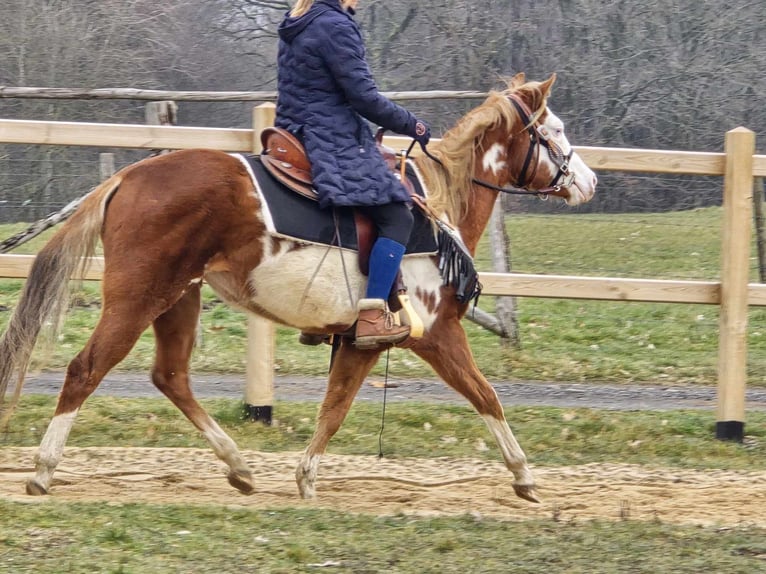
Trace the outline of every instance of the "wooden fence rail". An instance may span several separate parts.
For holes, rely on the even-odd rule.
[[[187,101],[202,102],[274,102],[277,98],[277,91],[176,91],[123,88],[81,89],[40,87],[10,87],[0,86],[0,98],[23,99],[91,100]],[[427,91],[381,92],[391,100],[477,99],[486,97],[488,92],[468,91],[450,91],[433,90]]]
[[[747,308],[752,305],[766,305],[766,285],[748,283],[753,184],[755,177],[766,177],[766,155],[755,155],[755,135],[750,130],[738,128],[727,133],[725,151],[721,153],[580,147],[574,148],[594,170],[723,176],[724,210],[722,234],[721,281],[683,281],[547,275],[480,273],[485,293],[489,295],[712,304],[721,306],[718,371],[717,437],[742,441],[744,435]],[[263,104],[254,108],[253,129],[232,129],[29,121],[0,119],[0,143],[99,146],[151,149],[182,149],[205,147],[229,151],[258,152],[260,130],[273,122],[273,104]],[[273,357],[273,328],[266,320],[251,319],[248,326],[249,340],[246,403],[270,409]],[[34,256],[0,255],[0,277],[25,278]],[[102,259],[95,257],[85,279],[99,279],[103,265]],[[389,136],[384,142],[395,150],[408,147],[410,139]]]

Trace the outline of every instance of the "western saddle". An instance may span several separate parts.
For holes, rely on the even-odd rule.
[[[287,188],[311,200],[318,201],[318,196],[313,187],[310,163],[301,142],[287,130],[276,127],[267,127],[261,133],[262,150],[260,157],[262,163],[272,176]],[[407,315],[402,319],[411,326],[410,339],[416,339],[422,337],[424,325],[412,307],[406,292],[406,288],[399,273],[389,300],[389,306],[393,312],[401,310]],[[359,211],[353,210],[357,234],[359,270],[366,276],[369,271],[369,256],[377,235],[373,221]],[[376,142],[379,150],[389,168],[403,184],[416,205],[423,209],[425,204],[415,193],[413,185],[405,175],[406,157],[398,158],[394,150],[384,145],[382,139],[384,130],[380,127],[376,134]]]

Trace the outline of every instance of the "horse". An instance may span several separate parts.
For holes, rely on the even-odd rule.
[[[227,303],[281,324],[312,333],[348,333],[356,321],[356,299],[363,296],[366,278],[356,268],[344,264],[341,251],[269,234],[252,179],[239,158],[221,151],[191,148],[133,162],[93,189],[38,254],[0,344],[0,398],[11,410],[18,399],[35,343],[44,325],[57,325],[67,310],[69,281],[101,240],[104,260],[101,316],[88,342],[69,364],[54,413],[39,446],[33,475],[25,482],[28,495],[48,494],[69,433],[82,404],[104,378],[129,352],[146,328],[153,327],[156,345],[151,381],[205,437],[216,456],[228,465],[228,483],[246,495],[256,490],[253,475],[236,444],[196,400],[190,388],[189,359],[194,348],[203,280]],[[527,81],[521,72],[488,96],[412,162],[426,184],[429,209],[449,222],[473,256],[499,193],[512,184],[517,192],[554,194],[572,207],[589,201],[595,193],[597,176],[571,148],[561,120],[546,106],[556,74],[541,82]],[[466,398],[485,422],[512,476],[515,495],[532,502],[540,501],[526,456],[511,430],[496,392],[475,364],[461,321],[470,303],[457,299],[454,285],[443,283],[435,256],[404,259],[400,270],[425,332],[406,347],[427,362],[447,384]],[[332,436],[338,431],[362,383],[385,349],[358,349],[349,337],[341,337],[335,352],[314,433],[296,468],[295,477],[300,497],[314,498],[320,460]],[[19,377],[12,401],[4,399],[14,370]]]

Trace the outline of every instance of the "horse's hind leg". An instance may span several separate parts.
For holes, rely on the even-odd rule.
[[[445,382],[469,400],[485,422],[500,448],[506,466],[513,473],[515,480],[513,486],[516,494],[520,497],[533,502],[539,502],[535,492],[534,480],[523,451],[516,439],[505,418],[503,408],[495,391],[478,369],[473,358],[465,333],[457,318],[442,321],[422,340],[412,350],[428,362]]]
[[[56,409],[40,445],[36,458],[35,476],[27,481],[26,492],[32,495],[42,495],[48,492],[56,466],[60,461],[65,444],[79,409],[88,396],[92,393],[107,373],[128,354],[141,334],[149,325],[152,313],[141,307],[140,302],[128,302],[124,304],[111,306],[104,311],[93,333],[84,348],[68,365],[65,381],[59,396]]]
[[[309,499],[315,497],[315,484],[320,460],[332,436],[337,432],[346,416],[363,381],[379,357],[381,351],[373,350],[361,350],[356,348],[349,339],[343,338],[332,365],[325,397],[320,409],[314,434],[295,471],[296,482],[302,498]]]
[[[156,340],[156,356],[152,374],[152,381],[162,393],[166,395],[202,433],[209,443],[217,457],[226,463],[230,468],[228,479],[231,485],[246,494],[253,491],[252,473],[234,442],[207,413],[194,397],[190,388],[188,368],[196,334],[196,326],[200,310],[200,285],[191,285],[181,299],[170,309],[158,317],[153,324]]]

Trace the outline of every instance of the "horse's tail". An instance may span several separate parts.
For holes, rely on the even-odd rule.
[[[95,188],[85,197],[77,210],[36,256],[28,276],[16,308],[0,341],[0,428],[4,427],[18,401],[34,347],[43,327],[56,331],[59,327],[68,306],[69,280],[78,270],[83,274],[86,269],[88,259],[94,252],[100,235],[107,203],[122,181],[122,176],[119,172]],[[14,370],[18,371],[18,380],[12,398],[6,403],[6,392]]]

